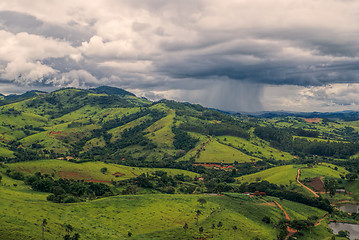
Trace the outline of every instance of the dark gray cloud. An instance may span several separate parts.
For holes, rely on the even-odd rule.
[[[258,0],[244,1],[189,0],[183,1],[149,0],[61,1],[50,2],[40,0],[33,3],[23,0],[15,1],[5,0],[0,6],[0,74],[2,89],[7,89],[4,84],[12,85],[15,89],[37,87],[91,87],[105,84],[129,89],[140,95],[156,99],[162,96],[179,100],[196,102],[209,106],[230,110],[252,111],[291,107],[280,102],[291,103],[294,109],[298,108],[298,101],[303,107],[316,106],[319,110],[323,106],[345,106],[358,104],[350,91],[332,91],[350,83],[359,83],[359,52],[358,1],[312,0],[297,1],[293,0],[262,1]],[[290,87],[291,95],[279,94]],[[269,92],[278,94],[278,98],[268,96]],[[346,99],[345,94],[352,96]]]
[[[70,22],[66,25],[62,25],[45,22],[40,20],[34,16],[24,13],[12,11],[0,11],[0,29],[16,34],[18,33],[25,32],[32,34],[55,38],[65,40],[70,42],[74,45],[78,45],[90,38],[94,33],[92,29],[88,27],[78,26],[75,22]]]

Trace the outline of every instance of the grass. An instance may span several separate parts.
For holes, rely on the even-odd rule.
[[[275,239],[278,233],[274,226],[282,217],[281,210],[268,203],[274,200],[279,201],[294,217],[303,218],[310,215],[322,216],[322,211],[304,205],[269,197],[263,198],[252,198],[239,194],[230,197],[224,196],[196,195],[139,195],[117,196],[79,203],[71,204],[59,204],[46,201],[47,194],[34,192],[20,181],[10,179],[4,175],[0,188],[0,239],[16,240],[29,239],[41,239],[41,224],[43,219],[47,219],[48,223],[45,228],[44,239],[62,239],[66,232],[63,224],[70,224],[76,232],[80,234],[81,239],[127,239],[130,231],[133,235],[130,239],[192,239],[201,237],[215,239],[253,239],[257,237],[261,239]],[[265,216],[270,216],[273,222],[272,224],[265,224],[260,220]],[[198,198],[204,198],[207,203],[202,206],[197,202]],[[201,211],[197,226],[196,213],[197,209]],[[189,227],[187,231],[183,229],[185,222]],[[199,233],[199,226],[204,229],[203,233]],[[218,228],[218,222],[222,222],[223,226]],[[237,226],[237,230],[233,230],[233,226]],[[212,230],[212,225],[216,226]]]
[[[172,176],[178,174],[182,174],[190,176],[192,178],[198,176],[198,174],[188,171],[176,169],[160,168],[143,168],[131,167],[114,164],[108,164],[101,162],[97,162],[75,163],[62,160],[41,160],[39,161],[23,162],[7,164],[5,165],[14,170],[19,170],[26,174],[33,174],[37,172],[46,173],[52,175],[57,178],[63,177],[75,179],[83,179],[88,180],[92,179],[100,181],[122,180],[136,177],[144,173],[152,173],[160,170],[165,171]],[[101,173],[101,168],[107,168],[108,170],[106,174]],[[114,176],[115,173],[120,173],[121,176],[117,177]]]
[[[14,152],[6,148],[0,146],[0,156],[6,157],[9,158],[14,158],[15,156],[14,157]]]
[[[301,170],[301,174],[300,179],[302,180],[306,178],[312,178],[324,176],[325,177],[335,178],[340,179],[342,174],[344,176],[349,173],[345,168],[341,167],[331,164],[326,163],[322,163],[310,168],[304,168]],[[339,170],[335,170],[335,166],[337,169]]]
[[[346,188],[347,190],[348,191],[354,194],[358,195],[359,193],[359,180],[357,180],[349,184],[348,185]]]
[[[220,143],[216,140],[215,139],[210,141],[202,151],[199,156],[200,157],[196,158],[196,162],[215,163],[232,163],[236,161],[240,163],[247,162],[251,162],[260,160],[261,159],[251,156],[250,156],[236,149],[226,145]]]
[[[145,132],[149,132],[150,133],[145,136],[147,137],[157,144],[158,147],[165,148],[174,148],[173,145],[173,141],[174,135],[172,131],[173,122],[175,115],[175,111],[171,110],[169,114],[165,117],[159,120],[146,129]]]
[[[261,181],[265,180],[272,183],[279,185],[281,184],[284,185],[289,185],[292,180],[293,184],[296,181],[297,169],[303,166],[301,165],[286,165],[284,166],[274,167],[263,171],[248,175],[243,176],[236,178],[241,182],[249,182],[247,183],[256,182],[257,180]]]
[[[292,155],[286,152],[281,151],[277,149],[270,147],[268,142],[261,140],[258,138],[252,137],[251,141],[242,138],[229,136],[221,136],[217,138],[221,141],[219,142],[226,144],[230,144],[237,148],[246,149],[246,151],[250,152],[252,156],[259,158],[273,158],[276,160],[287,160],[294,159]]]

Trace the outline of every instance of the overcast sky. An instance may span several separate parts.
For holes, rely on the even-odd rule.
[[[31,0],[1,0],[0,5],[0,92],[5,94],[18,93],[33,89],[49,91],[62,87],[75,87],[86,88],[104,85],[120,87],[153,100],[165,98],[196,103],[225,110],[252,112],[266,110],[317,111],[359,110],[359,1],[353,0],[172,0],[85,0]]]

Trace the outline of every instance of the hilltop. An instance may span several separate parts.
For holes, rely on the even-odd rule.
[[[67,158],[82,160],[97,160],[106,159],[126,162],[131,165],[138,164],[147,165],[160,163],[165,164],[175,161],[192,161],[200,163],[230,164],[237,163],[249,163],[272,160],[281,161],[291,160],[298,156],[318,156],[338,158],[348,158],[356,153],[359,149],[353,142],[359,139],[356,122],[339,122],[326,119],[313,123],[299,117],[292,117],[264,119],[243,116],[233,117],[225,113],[193,104],[164,100],[152,102],[119,88],[103,86],[87,90],[71,88],[62,89],[49,93],[34,91],[15,96],[6,96],[0,103],[0,136],[1,140],[0,155],[4,160],[10,160],[16,157],[17,161],[44,158]],[[307,148],[314,140],[316,147]],[[328,140],[333,140],[329,145]]]
[[[298,231],[295,236],[304,239],[328,239],[333,235],[325,229],[329,219],[333,220],[357,221],[357,215],[345,215],[331,206],[343,202],[357,202],[359,198],[358,180],[359,122],[308,116],[274,116],[267,118],[242,115],[232,115],[195,104],[164,100],[153,102],[122,89],[104,86],[98,88],[88,89],[65,88],[49,93],[34,91],[15,96],[0,96],[0,193],[6,226],[0,228],[0,236],[8,235],[7,229],[12,229],[11,239],[27,239],[44,218],[50,220],[47,235],[53,237],[64,231],[63,226],[72,225],[77,232],[89,239],[116,239],[134,234],[136,239],[189,237],[196,238],[206,237],[217,239],[233,237],[238,232],[256,239],[284,238]],[[32,217],[25,213],[21,207],[31,201],[36,220],[28,220]],[[77,224],[85,219],[75,214],[89,211],[85,229]],[[25,223],[21,226],[18,214],[23,214]],[[130,214],[131,222],[122,221]],[[118,219],[120,225],[108,223]],[[154,221],[143,220],[151,215]],[[12,207],[16,198],[17,211]],[[168,206],[177,208],[173,213]],[[286,221],[281,218],[282,213],[287,217]],[[336,194],[336,189],[341,189],[341,193]]]

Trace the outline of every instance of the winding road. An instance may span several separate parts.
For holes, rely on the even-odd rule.
[[[319,195],[314,191],[308,187],[304,185],[304,184],[299,181],[300,173],[301,168],[300,167],[297,171],[297,176],[296,181],[302,186],[311,192],[315,197],[319,197]]]
[[[298,231],[292,228],[290,228],[287,224],[287,229],[288,233],[285,239],[286,240],[291,236],[297,232]],[[273,202],[281,209],[285,216],[286,220],[290,221],[290,217],[289,216],[282,206],[276,201]]]

